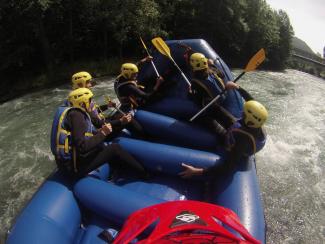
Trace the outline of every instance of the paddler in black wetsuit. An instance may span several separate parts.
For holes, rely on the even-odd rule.
[[[220,165],[205,169],[201,168],[196,168],[188,164],[184,163],[181,165],[186,169],[179,174],[182,178],[189,178],[195,175],[215,176],[224,174],[232,170],[243,158],[247,158],[259,151],[264,147],[266,140],[266,133],[262,126],[267,119],[268,113],[265,107],[261,104],[253,99],[253,98],[248,92],[241,88],[236,84],[238,90],[246,102],[244,104],[243,117],[236,121],[229,127],[224,135],[226,149],[227,151],[226,162]]]
[[[143,91],[143,87],[138,84],[137,77],[139,69],[137,65],[141,65],[143,63],[152,59],[152,57],[148,56],[136,64],[130,63],[124,63],[121,67],[121,73],[116,79],[114,84],[114,88],[117,96],[121,104],[120,110],[126,113],[133,113],[134,109],[138,108],[138,107],[143,105],[147,102],[152,98],[153,98],[163,80],[162,77],[157,78],[155,85],[152,92],[147,92]],[[139,138],[148,138],[148,135],[144,131],[141,125],[133,118],[131,121],[126,127],[132,134]]]
[[[120,121],[112,121],[103,125],[100,129],[95,130],[89,115],[91,112],[90,106],[93,95],[89,89],[85,88],[79,88],[70,92],[68,100],[71,106],[62,116],[62,123],[60,123],[57,138],[66,135],[66,140],[62,140],[70,147],[64,147],[67,145],[57,145],[58,151],[55,156],[57,163],[60,168],[77,177],[81,177],[85,175],[105,163],[109,163],[112,167],[123,167],[131,169],[142,177],[146,177],[146,172],[143,166],[133,157],[119,145],[114,143],[107,145],[103,143],[107,137],[112,132],[112,128],[120,123]],[[59,150],[63,148],[65,150]]]
[[[163,80],[163,77],[158,77],[152,92],[144,92],[142,87],[138,85],[137,77],[139,70],[137,66],[153,58],[149,56],[142,60],[137,64],[129,63],[124,63],[121,67],[121,73],[116,79],[114,84],[114,88],[121,105],[120,109],[124,112],[129,112],[138,107],[145,104],[150,98],[154,96]]]
[[[190,57],[189,61],[192,72],[192,77],[191,81],[192,87],[192,92],[189,97],[193,100],[202,108],[206,105],[213,99],[220,94],[225,90],[235,89],[237,86],[235,83],[230,81],[226,83],[219,77],[218,73],[214,68],[209,66],[209,62],[207,58],[201,53],[193,53]],[[226,98],[226,93],[219,98],[218,102],[213,103],[196,121],[200,123],[203,126],[216,133],[225,133],[224,128],[228,128],[234,123],[235,119],[222,105],[222,103]]]

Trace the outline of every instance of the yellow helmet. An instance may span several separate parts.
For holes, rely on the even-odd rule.
[[[268,117],[268,113],[266,109],[261,103],[260,103],[256,101],[252,100],[244,103],[244,116],[245,114],[244,120],[245,124],[249,127],[259,128],[264,124]]]
[[[79,88],[72,91],[71,91],[68,97],[68,101],[69,101],[72,107],[80,108],[81,109],[86,112],[88,111],[90,107],[91,99],[93,97],[93,93],[87,88]]]
[[[135,64],[131,63],[124,63],[123,65],[122,63],[121,70],[121,74],[124,78],[129,79],[131,79],[132,75],[136,74],[137,72],[138,74],[138,68]]]
[[[193,53],[190,57],[190,64],[193,70],[196,71],[197,71],[209,68],[208,67],[208,61],[206,57],[201,53]]]
[[[83,71],[81,72],[75,73],[72,77],[72,88],[75,89],[82,87],[86,87],[86,83],[92,79],[92,76],[87,72]],[[81,84],[81,86],[78,85]]]

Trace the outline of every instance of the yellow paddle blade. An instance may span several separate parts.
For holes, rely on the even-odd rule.
[[[255,70],[265,59],[265,52],[263,48],[261,49],[251,58],[249,62],[246,66],[244,71],[247,72]]]
[[[171,60],[172,58],[170,52],[170,50],[166,43],[161,39],[163,38],[157,37],[153,39],[152,38],[152,43],[157,49],[160,53],[170,58]]]
[[[107,103],[111,102],[111,100],[109,96],[107,95],[104,96],[104,97]]]

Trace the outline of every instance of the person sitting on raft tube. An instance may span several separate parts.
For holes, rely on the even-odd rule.
[[[138,173],[142,177],[146,177],[147,173],[141,164],[118,144],[114,143],[106,145],[104,142],[109,134],[112,132],[112,125],[108,123],[104,124],[100,129],[96,130],[93,125],[90,118],[91,108],[91,103],[93,94],[88,88],[79,88],[70,92],[68,99],[71,107],[64,109],[60,116],[55,116],[57,125],[53,124],[51,129],[58,128],[56,132],[56,139],[54,143],[56,147],[55,156],[56,161],[59,168],[78,178],[84,176],[105,163],[109,163],[113,167],[127,167]]]
[[[237,84],[231,81],[230,81],[225,84],[224,82],[213,69],[210,68],[208,64],[208,59],[201,53],[193,53],[190,57],[190,65],[192,69],[192,77],[191,81],[192,85],[192,92],[189,96],[202,108],[206,105],[213,99],[220,94],[225,90],[233,89],[237,88]],[[218,102],[216,102],[210,106],[204,114],[205,115],[198,118],[199,122],[209,129],[217,133],[225,132],[222,127],[227,128],[232,124],[233,124],[235,119],[233,117],[227,110],[220,105],[225,98],[225,94],[219,98]],[[221,128],[220,123],[222,126]]]
[[[111,104],[97,105],[94,100],[92,100],[90,106],[91,111],[90,115],[92,122],[96,128],[100,128],[106,123],[111,123],[112,126],[116,126],[121,127],[127,124],[132,120],[132,116],[131,114],[127,114],[119,117],[119,120],[114,120],[114,121],[109,118],[105,118],[103,111],[105,111],[110,107],[115,105]],[[86,88],[91,89],[93,85],[92,82],[92,77],[89,72],[82,71],[81,72],[75,73],[72,77],[72,89],[74,90],[80,88]]]
[[[241,94],[246,101],[244,105],[243,117],[235,122],[227,131],[225,138],[225,143],[227,154],[226,163],[205,169],[201,168],[196,168],[190,165],[183,163],[182,166],[186,169],[179,174],[182,178],[189,178],[195,175],[215,176],[224,174],[232,170],[243,157],[248,157],[259,151],[264,147],[266,140],[266,134],[263,125],[267,119],[268,113],[265,107],[260,103],[254,100],[247,92],[240,88],[238,88]]]
[[[157,91],[160,85],[163,81],[162,77],[157,78],[156,83],[153,89],[153,91],[149,92],[144,92],[141,86],[138,85],[137,77],[139,70],[137,65],[132,63],[124,63],[121,67],[121,74],[117,78],[114,84],[114,88],[117,96],[121,104],[120,109],[124,112],[128,112],[133,110],[142,105],[154,95]],[[147,61],[149,61],[153,58],[149,55],[147,58],[143,59],[139,62],[140,64]]]

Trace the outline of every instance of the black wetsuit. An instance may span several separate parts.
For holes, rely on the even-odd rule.
[[[99,131],[93,136],[88,138],[84,136],[88,126],[84,115],[81,111],[73,110],[68,113],[66,123],[67,128],[71,131],[72,142],[72,146],[76,148],[76,153],[75,157],[77,169],[77,172],[72,172],[75,176],[80,177],[84,176],[88,173],[97,168],[105,163],[109,163],[112,167],[120,167],[129,168],[137,172],[142,176],[145,176],[146,174],[144,167],[131,155],[126,151],[118,144],[103,145],[103,143],[106,138],[104,134]],[[113,127],[119,124],[119,122],[112,122]]]
[[[154,98],[156,91],[154,90],[150,92],[145,92],[138,87],[135,82],[131,82],[126,79],[122,76],[116,80],[114,85],[116,93],[121,103],[121,107],[120,108],[123,112],[127,113],[138,107],[143,105],[147,102]],[[148,135],[144,131],[143,127],[133,118],[131,122],[125,126],[133,135],[139,138],[148,138]]]
[[[212,167],[205,169],[204,168],[203,174],[212,177],[210,176],[215,176],[224,174],[230,171],[237,166],[237,165],[241,160],[245,160],[246,159],[250,156],[248,152],[251,152],[253,146],[251,140],[245,135],[241,133],[236,133],[235,136],[236,143],[235,144],[231,149],[230,151],[227,151],[226,162],[223,163],[223,164]],[[255,138],[264,138],[266,135],[263,129],[259,128],[250,128],[245,126],[241,123],[243,127],[240,129],[244,129],[245,131],[249,131],[250,134]]]
[[[215,176],[224,174],[228,172],[234,168],[240,161],[254,154],[253,150],[254,146],[251,138],[244,133],[238,132],[233,133],[235,143],[227,153],[226,162],[220,165],[204,169],[203,174],[209,176]],[[243,120],[240,120],[239,122],[241,126],[240,129],[248,133],[253,137],[255,141],[260,141],[265,139],[266,133],[263,128],[254,128],[246,126]],[[248,92],[241,88],[238,89],[238,90],[245,101],[253,100],[253,98]]]
[[[132,110],[134,108],[138,106],[142,105],[154,95],[155,91],[147,92],[145,92],[138,87],[137,86],[135,81],[130,81],[125,78],[121,75],[116,81],[114,85],[116,94],[117,94],[119,99],[121,103],[121,105],[120,109],[124,112],[128,112]]]
[[[218,123],[222,125],[223,128],[227,129],[233,124],[236,119],[224,108],[219,104],[220,100],[225,99],[223,95],[219,100],[213,103],[197,120],[200,124],[217,133],[219,133],[220,129]],[[197,71],[193,73],[192,88],[192,92],[191,97],[197,104],[203,108],[206,104],[207,105],[214,97],[210,94],[208,92],[209,87],[205,88],[205,84],[204,80],[206,80],[209,73],[202,71]]]

